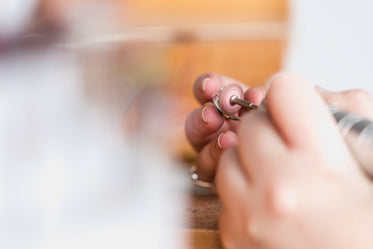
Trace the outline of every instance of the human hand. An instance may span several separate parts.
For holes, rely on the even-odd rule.
[[[366,119],[373,120],[373,99],[371,95],[367,92],[361,89],[356,89],[348,90],[341,92],[332,92],[320,87],[316,87],[317,92],[323,97],[324,101],[328,104],[336,107],[342,110],[356,114],[366,118]]]
[[[369,177],[373,179],[373,142],[372,144],[373,135],[372,131],[373,125],[373,98],[366,92],[359,89],[350,90],[339,93],[333,93],[317,88],[322,94],[327,103],[332,106],[331,111],[338,121],[338,127],[351,152],[357,160],[362,171],[364,171]]]
[[[207,73],[200,76],[195,82],[193,92],[195,97],[203,106],[190,113],[186,121],[185,127],[187,138],[198,153],[196,163],[198,175],[200,180],[208,182],[212,182],[214,178],[217,164],[220,156],[222,152],[236,144],[237,138],[235,132],[238,126],[238,121],[228,120],[221,116],[211,100],[219,91],[224,86],[231,83],[240,83],[227,77],[218,75],[214,73]],[[255,87],[249,88],[240,82],[245,92],[244,98],[258,106],[264,98],[265,94],[264,88],[260,87]]]
[[[301,249],[306,248],[330,249],[357,248],[372,248],[373,240],[370,232],[373,227],[373,197],[372,184],[361,171],[337,129],[334,119],[320,96],[311,85],[289,74],[283,74],[272,79],[266,98],[267,113],[258,111],[245,115],[238,130],[236,146],[231,148],[223,154],[220,160],[215,180],[223,208],[220,218],[220,231],[223,244],[227,248]],[[341,100],[349,96],[348,104],[362,99],[350,96],[363,95],[360,91],[351,91],[340,94],[322,92],[323,97],[337,107],[363,115],[370,115],[369,98],[365,97],[364,104],[345,106]]]

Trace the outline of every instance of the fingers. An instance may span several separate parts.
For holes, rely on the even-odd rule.
[[[220,238],[223,245],[225,249],[244,248],[262,248],[253,243],[252,244],[252,239],[249,233],[245,233],[246,229],[245,224],[247,221],[243,217],[248,215],[246,210],[246,213],[228,212],[224,209],[223,209],[219,217],[219,228]]]
[[[266,113],[262,111],[257,111],[250,113],[243,118],[238,133],[238,137],[237,150],[243,166],[243,170],[245,173],[251,180],[253,184],[261,183],[264,184],[266,180],[263,179],[270,179],[273,174],[277,171],[282,171],[282,166],[277,162],[281,161],[288,156],[288,149],[286,144],[274,126]]]
[[[238,83],[237,81],[227,77],[218,75],[214,73],[207,73],[200,76],[196,81],[194,85],[194,94],[198,101],[205,105],[193,111],[187,118],[185,128],[186,134],[189,141],[195,149],[199,152],[196,163],[199,178],[204,181],[212,181],[214,177],[217,164],[221,153],[228,148],[236,144],[237,140],[237,136],[232,132],[236,132],[239,122],[224,119],[214,105],[210,101],[219,91],[224,86],[231,83]],[[244,98],[249,101],[257,105],[261,103],[265,95],[265,90],[260,87],[254,87],[249,89],[245,93]],[[243,89],[248,89],[241,83],[238,84],[242,84]]]
[[[221,238],[225,248],[251,248],[252,244],[252,239],[249,229],[250,219],[250,215],[249,211],[251,210],[250,203],[252,202],[253,192],[251,184],[243,172],[239,162],[237,152],[235,148],[231,148],[222,155],[218,168],[216,178],[216,183],[217,191],[221,201],[223,209],[220,216],[219,223],[219,227]]]
[[[212,73],[205,73],[198,77],[194,84],[193,88],[193,92],[196,99],[202,104],[211,101],[212,97],[218,92],[223,85],[223,82],[221,78],[218,74]]]
[[[272,80],[267,94],[266,107],[272,121],[282,137],[289,147],[315,151],[319,150],[328,152],[331,150],[330,146],[335,145],[342,144],[341,140],[335,128],[335,122],[324,102],[309,83],[288,73],[284,73],[276,76]],[[325,138],[329,139],[325,143]]]
[[[351,154],[337,128],[336,123],[328,108],[321,97],[310,84],[290,74],[281,74],[274,78],[271,82],[266,99],[266,106],[271,120],[289,149],[298,154],[302,154],[315,162],[315,166],[330,170],[347,171],[349,163],[353,160]]]
[[[247,86],[231,78],[225,76],[221,76],[215,73],[210,72],[208,73],[202,74],[202,75],[198,77],[194,84],[193,88],[193,92],[196,99],[202,104],[204,104],[210,101],[219,91],[222,87],[228,84],[233,83],[239,83],[246,91],[247,87]]]
[[[218,193],[224,209],[229,212],[239,212],[238,207],[243,205],[237,205],[243,203],[250,199],[251,191],[249,180],[243,172],[240,166],[242,162],[239,162],[238,155],[236,150],[233,146],[225,152],[221,157],[219,163],[215,180],[216,184],[217,193]]]
[[[245,92],[244,97],[244,99],[254,104],[259,106],[265,97],[265,92],[267,91],[263,88],[265,87],[257,86],[255,87],[250,88]]]
[[[229,125],[226,121],[220,114],[216,108],[212,103],[208,103],[203,106],[197,109],[190,113],[186,120],[185,129],[187,137],[190,142],[194,148],[198,151],[200,150],[216,136],[218,131],[222,131],[227,130]]]
[[[237,144],[237,135],[231,131],[226,131],[228,132],[221,133],[215,140],[208,144],[202,149],[198,155],[196,162],[199,179],[203,181],[212,182],[214,179],[217,165],[222,152],[231,147]]]
[[[349,90],[342,92],[331,92],[316,86],[316,89],[327,103],[343,110],[357,114],[369,119],[373,120],[373,99],[371,95],[365,91],[360,89]]]
[[[196,81],[194,85],[194,92],[195,96],[199,102],[204,104],[204,106],[193,111],[187,118],[185,127],[188,140],[197,151],[200,151],[202,148],[219,134],[230,129],[234,131],[238,124],[237,122],[230,122],[222,117],[216,109],[210,102],[213,96],[215,96],[223,86],[237,81],[227,77],[218,75],[214,73],[207,73],[200,76]],[[264,89],[260,87],[255,87],[248,89],[245,93],[245,99],[257,105],[261,103],[265,95]],[[247,88],[242,83],[243,89]]]

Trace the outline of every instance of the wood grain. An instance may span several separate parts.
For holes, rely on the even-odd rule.
[[[216,195],[192,195],[188,198],[190,199],[188,207],[185,210],[186,217],[188,221],[189,227],[190,229],[205,230],[218,230],[218,220],[219,214],[221,210],[221,205],[219,200]]]
[[[192,249],[218,249],[222,248],[219,237],[218,228],[218,222],[219,214],[221,210],[221,205],[219,200],[216,195],[191,195],[188,197],[189,201],[189,205],[185,208],[184,212],[188,223],[188,227],[185,231],[185,235],[189,238],[189,242],[188,246]]]

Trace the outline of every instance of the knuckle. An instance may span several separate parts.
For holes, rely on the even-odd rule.
[[[259,226],[256,225],[255,222],[252,221],[248,219],[246,219],[246,225],[244,229],[244,233],[243,235],[247,240],[247,244],[248,244],[255,248],[263,248],[264,243],[263,236],[263,235]]]
[[[246,225],[244,227],[244,233],[245,237],[249,238],[253,241],[259,241],[260,235],[259,237],[259,232],[256,225],[251,221],[247,219],[246,220]]]
[[[270,187],[269,187],[267,191],[267,204],[269,212],[275,217],[283,218],[285,217],[289,217],[294,215],[296,211],[296,198],[293,193],[286,188],[286,187],[279,185],[274,185]]]

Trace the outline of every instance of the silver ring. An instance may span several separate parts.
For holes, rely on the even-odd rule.
[[[190,169],[191,173],[191,180],[192,180],[194,185],[196,185],[200,187],[207,188],[211,188],[212,184],[209,182],[207,182],[199,180],[199,177],[197,173],[197,168],[194,164]]]
[[[241,117],[233,115],[229,115],[227,114],[220,108],[219,103],[220,98],[224,90],[224,87],[219,90],[219,91],[212,99],[212,101],[215,106],[221,115],[226,118],[229,119],[238,121],[241,120]],[[233,95],[230,100],[231,104],[238,105],[239,105],[245,109],[247,111],[254,110],[256,110],[260,107],[250,102],[243,99],[240,99],[237,95]]]
[[[222,116],[228,119],[239,121],[241,118],[237,116],[232,115],[228,115],[223,112],[218,104],[218,102],[220,98],[220,94],[223,88],[222,88],[219,93],[215,95],[212,99],[212,101],[215,106],[219,112]]]

